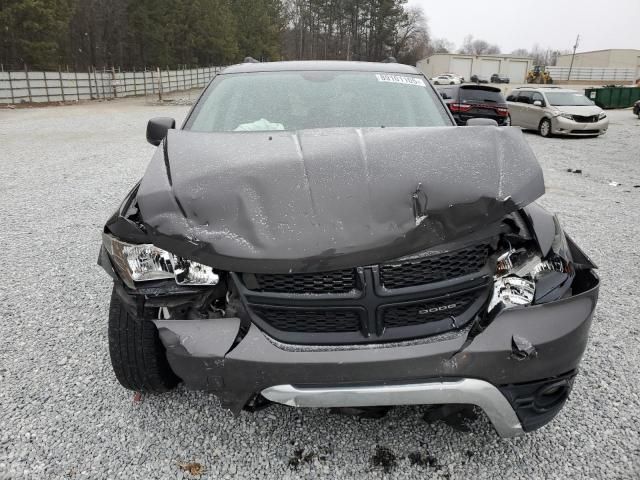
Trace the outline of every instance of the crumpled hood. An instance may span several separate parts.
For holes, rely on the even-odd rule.
[[[461,238],[500,221],[505,215],[528,204],[545,193],[541,168],[519,129],[491,127],[444,127],[440,128],[328,129],[291,132],[202,133],[172,130],[151,161],[137,194],[140,216],[154,245],[223,270],[276,273],[329,270],[378,263]]]

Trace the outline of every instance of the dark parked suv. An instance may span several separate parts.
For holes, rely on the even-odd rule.
[[[510,78],[505,75],[494,73],[491,77],[490,79],[491,83],[506,83],[506,84],[510,83]]]
[[[436,87],[441,96],[451,112],[455,120],[457,125],[466,125],[469,119],[476,118],[485,118],[494,120],[501,126],[506,126],[510,125],[510,118],[507,103],[499,88],[490,86],[468,84],[457,86],[440,86]]]
[[[592,262],[562,229],[556,217],[534,202],[545,193],[542,171],[519,129],[480,126],[458,127],[436,91],[416,68],[390,63],[288,62],[247,64],[229,67],[209,84],[178,130],[173,119],[157,118],[148,122],[147,139],[158,147],[144,175],[104,227],[99,263],[114,280],[109,317],[109,347],[115,376],[127,389],[163,393],[182,381],[189,388],[214,392],[233,413],[275,402],[298,407],[364,407],[409,404],[475,404],[484,410],[501,436],[509,436],[536,429],[553,418],[567,399],[585,346],[599,290]]]

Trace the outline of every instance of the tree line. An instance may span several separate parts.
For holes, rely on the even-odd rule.
[[[334,59],[376,61],[392,56],[402,63],[412,64],[434,53],[446,53],[456,51],[454,45],[445,39],[430,38],[426,17],[421,9],[407,6],[405,0],[72,0],[0,0],[0,63],[6,69],[22,68],[25,64],[32,69],[56,69],[60,66],[79,69],[117,66],[126,69],[140,68],[222,65],[238,62],[248,55],[260,60]],[[500,47],[468,35],[457,52],[469,54],[485,54],[500,53]],[[552,60],[537,46],[530,52],[541,60]]]
[[[390,55],[396,55],[408,62],[414,62],[416,55],[422,54],[428,40],[426,21],[421,11],[407,8],[404,0],[184,0],[178,2],[171,0],[0,0],[0,62],[6,68],[21,68],[24,63],[33,69],[54,69],[64,65],[79,69],[90,67],[119,66],[123,68],[170,67],[185,65],[220,65],[238,62],[248,55],[260,60],[327,59],[380,60]]]
[[[56,68],[60,65],[67,65],[77,68],[119,66],[124,68],[164,66],[229,64],[247,55],[269,58],[279,58],[281,31],[285,27],[281,0],[117,0],[0,0],[0,63],[13,66],[27,65],[31,68]]]

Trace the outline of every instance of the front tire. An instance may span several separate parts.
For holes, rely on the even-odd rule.
[[[120,384],[127,389],[144,392],[161,393],[169,391],[178,384],[179,379],[172,371],[167,360],[165,350],[160,340],[156,326],[149,320],[142,319],[130,314],[123,304],[114,287],[112,293],[109,313],[108,332],[109,350],[113,369],[116,377]]]
[[[552,136],[551,129],[552,131],[552,126],[550,120],[546,118],[542,119],[539,125],[539,130],[538,128],[539,134],[543,137],[548,138]]]

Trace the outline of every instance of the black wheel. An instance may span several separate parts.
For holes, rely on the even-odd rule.
[[[540,121],[538,132],[539,131],[540,136],[547,138],[552,136],[551,130],[552,128],[550,120],[546,118],[545,118]]]
[[[438,81],[434,81],[435,86],[436,85],[439,85],[439,82]]]
[[[456,83],[452,81],[451,83],[450,81],[450,85],[454,85]]]
[[[131,390],[156,393],[160,393],[168,391],[177,385],[179,379],[172,371],[167,361],[164,347],[161,342],[155,325],[149,320],[139,319],[128,312],[113,287],[109,313],[108,335],[109,347],[112,366],[117,379],[122,386]]]

